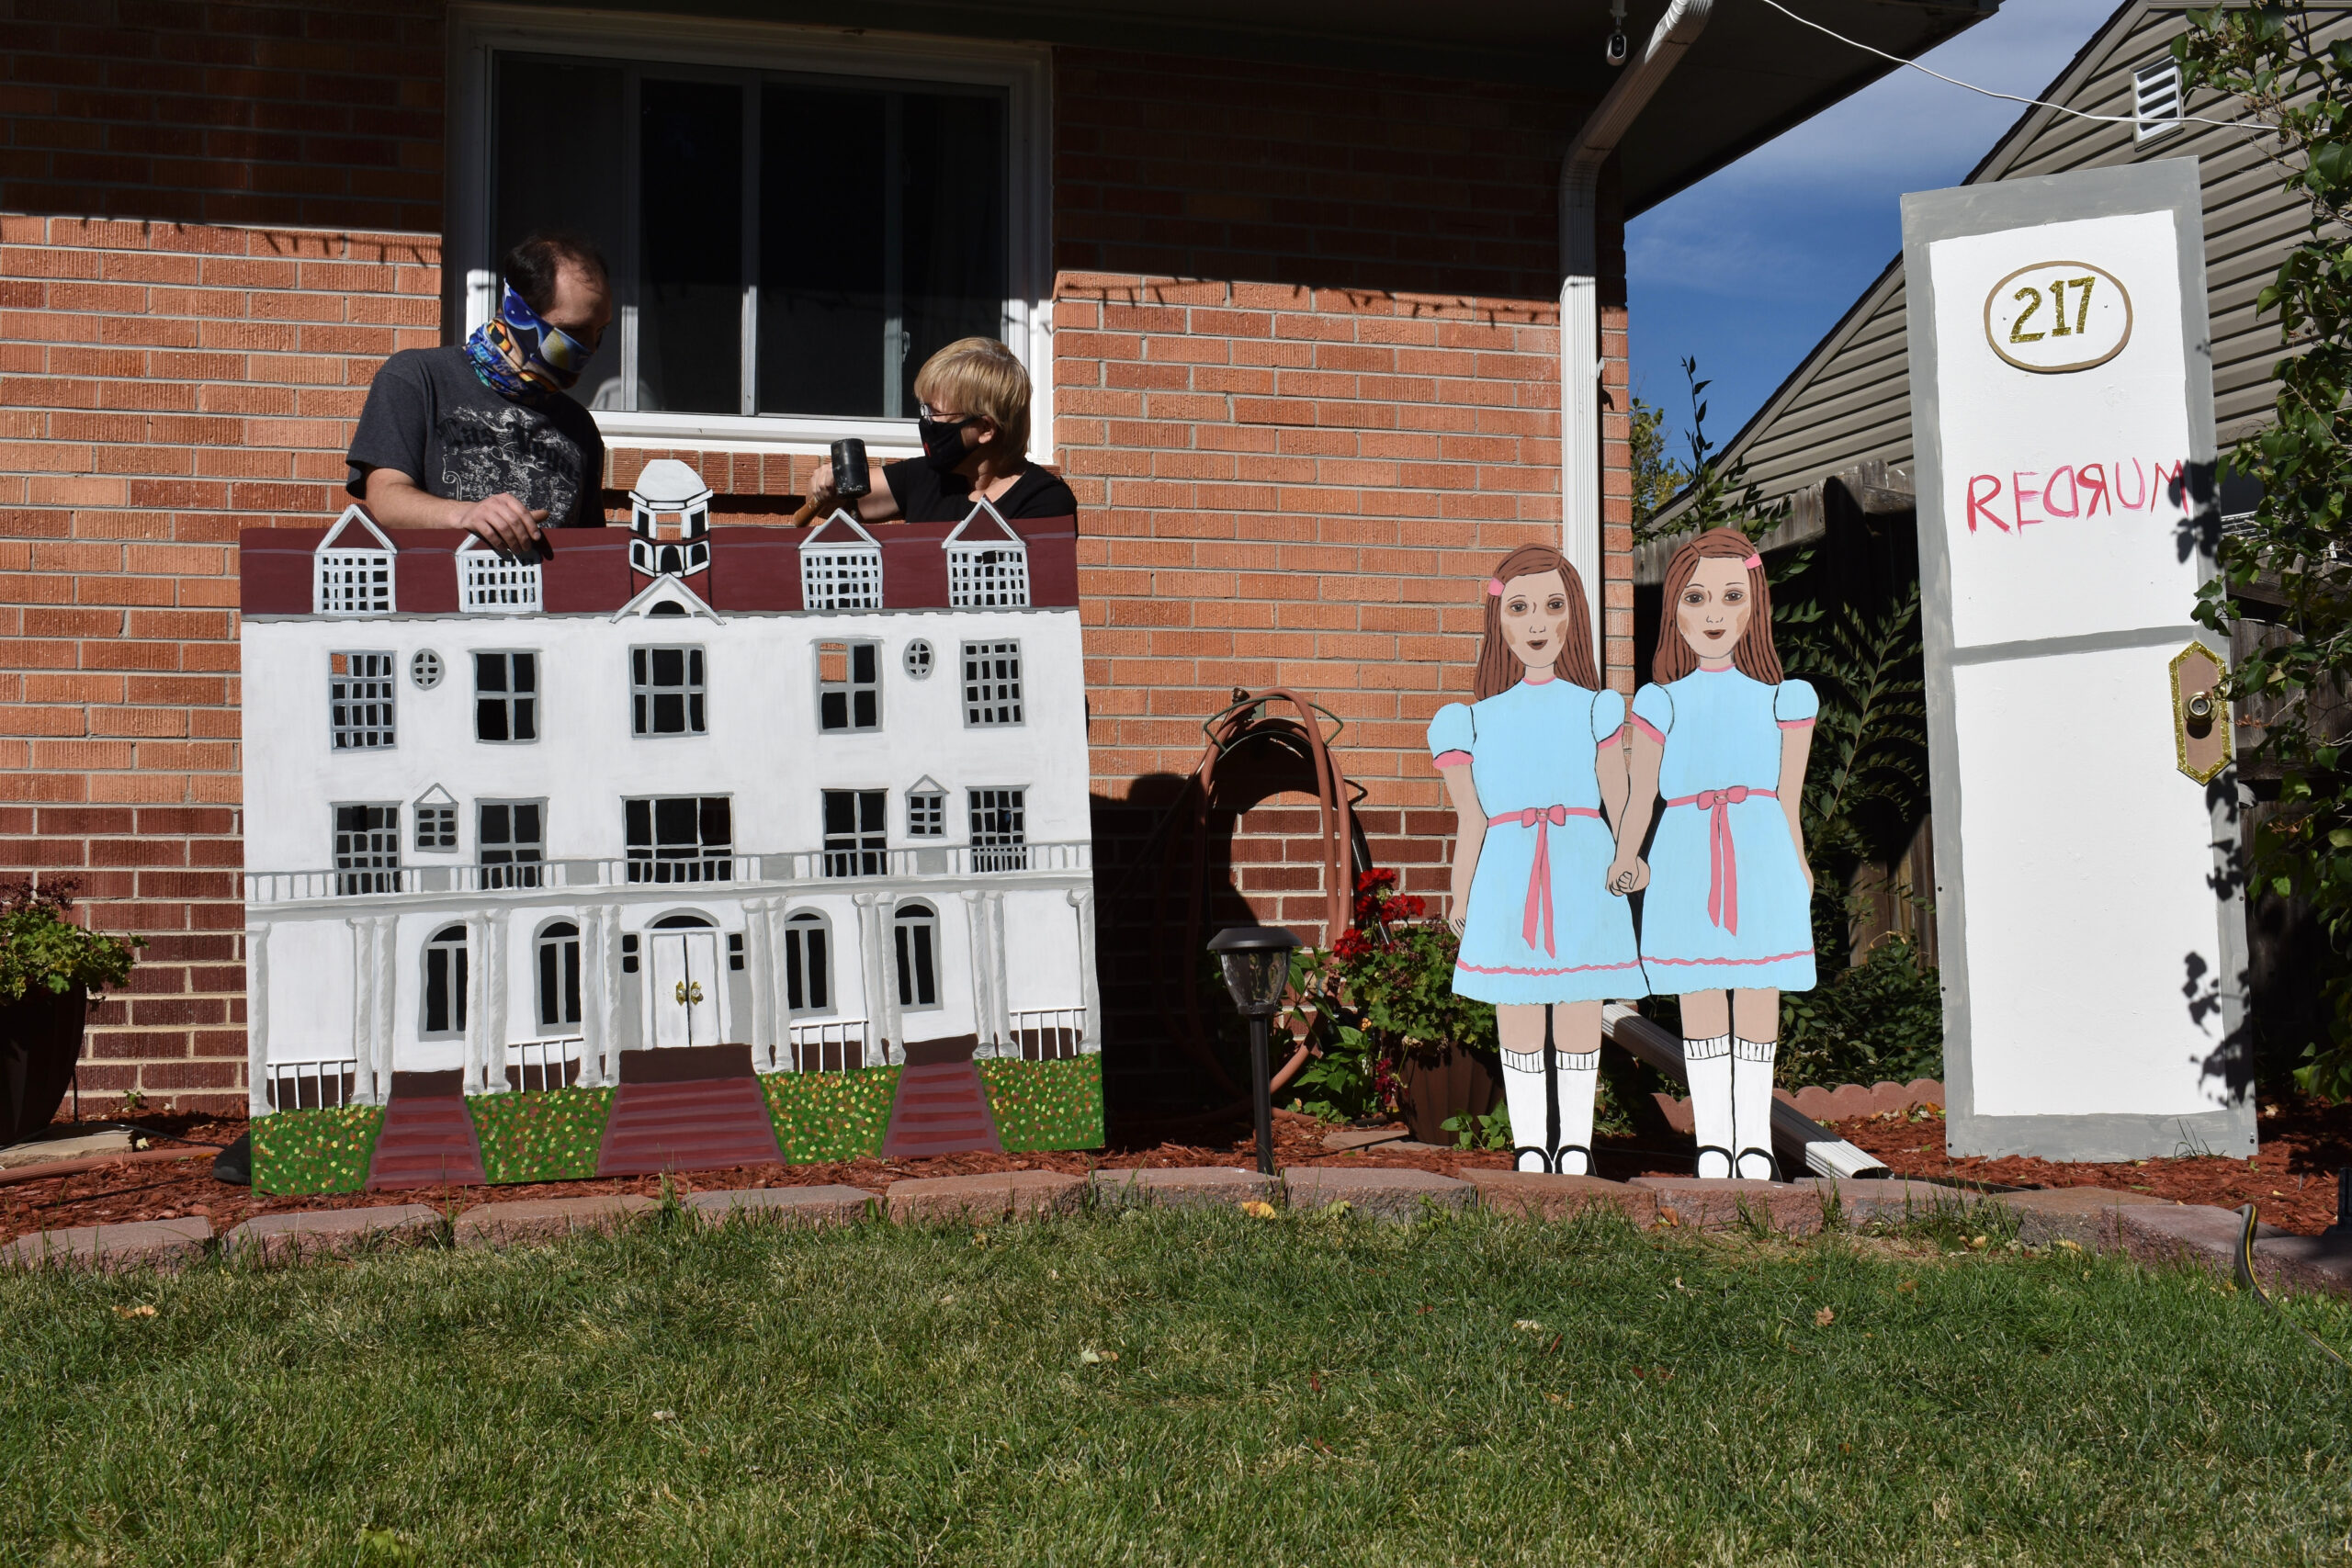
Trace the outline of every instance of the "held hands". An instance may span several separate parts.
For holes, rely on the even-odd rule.
[[[1650,870],[1645,863],[1631,852],[1622,852],[1611,863],[1606,874],[1608,890],[1613,895],[1622,896],[1644,889],[1649,881]]]
[[[472,503],[458,517],[457,525],[506,554],[520,556],[533,554],[543,536],[541,525],[550,514],[547,509],[528,509],[513,495],[502,492]]]

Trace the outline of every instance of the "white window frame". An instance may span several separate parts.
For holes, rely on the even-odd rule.
[[[834,1017],[840,1010],[832,976],[833,938],[831,921],[821,910],[803,907],[793,911],[781,925],[786,956],[779,962],[779,978],[788,1016],[794,1020]],[[801,976],[801,1005],[791,1003],[789,975],[796,963]],[[819,937],[820,944],[813,959],[807,938]],[[814,999],[818,991],[822,993],[821,1002]]]
[[[313,614],[344,620],[397,614],[397,548],[373,520],[356,502],[348,506],[313,550]],[[371,542],[354,546],[341,543],[356,523]]]
[[[455,552],[461,613],[471,615],[535,615],[544,612],[541,564],[538,558],[512,556],[482,544],[479,537],[469,536]]]
[[[1053,444],[1051,187],[1051,51],[1045,46],[731,20],[546,10],[519,6],[460,5],[448,10],[449,173],[443,326],[447,341],[460,342],[495,305],[496,259],[491,253],[493,135],[490,114],[492,53],[508,51],[712,68],[991,86],[1007,92],[1008,290],[998,333],[1029,371],[1032,386],[1030,457],[1047,461]],[[594,417],[607,444],[817,455],[844,436],[865,439],[880,457],[919,453],[914,419],[595,412]],[[635,347],[636,310],[624,305],[613,323],[613,350]],[[616,256],[616,267],[628,271],[632,258]],[[615,177],[634,179],[634,164]]]
[[[1027,608],[1032,604],[1026,543],[984,497],[942,542],[947,559],[950,608]],[[966,539],[965,533],[984,517],[1000,535],[992,540]]]

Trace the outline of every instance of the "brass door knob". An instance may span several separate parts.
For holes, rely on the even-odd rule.
[[[687,994],[684,999],[690,1004],[699,1004],[704,998],[702,989],[697,982],[692,982],[686,987]]]
[[[676,1001],[682,1006],[688,1005],[688,988],[685,981],[682,980],[676,984],[674,995]]]
[[[2201,721],[2210,720],[2215,708],[2210,691],[2199,691],[2189,695],[2185,705],[2187,713],[2191,719]]]

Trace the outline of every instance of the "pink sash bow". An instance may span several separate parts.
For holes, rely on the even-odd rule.
[[[1540,927],[1545,954],[1556,956],[1555,942],[1555,912],[1548,850],[1548,826],[1564,825],[1572,815],[1599,818],[1601,813],[1595,809],[1555,805],[1549,807],[1531,807],[1489,818],[1488,828],[1509,825],[1534,828],[1537,834],[1523,915],[1522,939],[1531,949],[1535,945]]]
[[[1710,921],[1732,935],[1737,935],[1737,879],[1736,850],[1728,818],[1728,807],[1754,797],[1778,799],[1775,790],[1735,784],[1726,789],[1701,791],[1694,795],[1667,801],[1668,807],[1692,805],[1710,813],[1710,883],[1708,908]]]

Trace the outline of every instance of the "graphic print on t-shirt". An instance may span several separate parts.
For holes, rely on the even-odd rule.
[[[520,406],[506,404],[492,409],[471,406],[445,407],[440,411],[435,432],[442,450],[442,471],[436,494],[470,502],[502,492],[514,495],[529,509],[545,509],[552,520],[570,518],[579,495],[578,475],[584,471],[583,454],[572,438]]]

